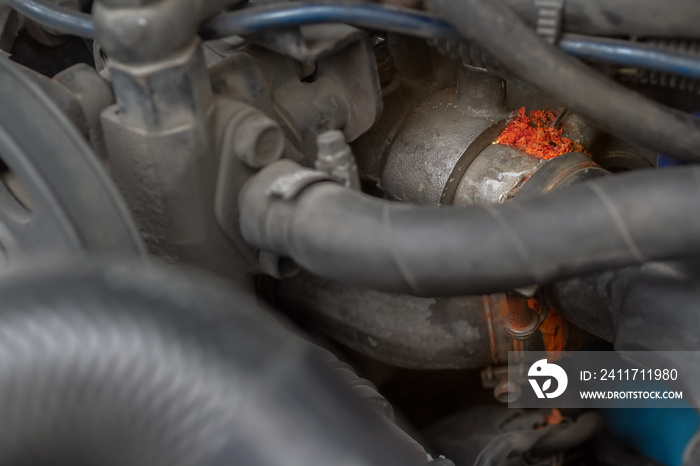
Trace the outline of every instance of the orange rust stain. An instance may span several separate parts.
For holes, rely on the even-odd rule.
[[[545,415],[542,423],[534,427],[537,429],[541,429],[550,425],[554,425],[562,423],[564,420],[564,418],[560,411],[556,408],[552,408],[549,414]]]
[[[527,298],[527,306],[538,314],[542,313],[542,309],[540,304],[538,300],[533,298],[529,298],[528,300]]]
[[[545,416],[545,425],[548,425],[559,424],[564,420],[563,416],[560,411],[556,408],[552,408],[551,413]]]
[[[562,129],[557,129],[553,125],[556,118],[552,111],[536,110],[531,111],[529,117],[526,113],[524,106],[516,112],[515,117],[500,134],[495,142],[505,145],[514,146],[528,154],[544,160],[549,160],[570,152],[582,152],[590,155],[581,144],[570,139],[562,136]]]
[[[569,335],[568,328],[568,324],[560,313],[555,309],[549,308],[547,316],[539,328],[542,336],[545,349],[552,357],[557,357],[559,352],[564,351],[568,342]],[[539,314],[542,310],[540,303],[535,299],[528,299],[528,306]]]

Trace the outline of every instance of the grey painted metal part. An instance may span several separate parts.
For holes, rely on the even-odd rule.
[[[475,139],[494,122],[488,119],[472,114],[466,106],[460,104],[457,90],[453,88],[441,91],[416,108],[403,126],[401,131],[389,150],[381,178],[381,187],[389,196],[397,200],[419,204],[438,204],[453,168],[464,152]]]
[[[347,141],[355,140],[373,125],[382,111],[382,98],[374,55],[369,38],[363,35],[333,54],[320,57],[312,72],[301,70],[298,63],[290,58],[257,46],[240,47],[210,68],[211,79],[216,95],[243,102],[260,109],[282,126],[295,154],[284,153],[289,158],[303,162],[309,166],[313,165],[317,150],[316,138],[322,132],[334,129],[343,130]]]
[[[542,160],[524,153],[516,148],[499,144],[490,144],[478,155],[467,169],[457,188],[454,201],[454,205],[479,205],[503,203],[513,198],[526,180],[542,166]]]
[[[221,224],[222,212],[228,204],[220,201],[218,179],[228,180],[234,166],[238,183],[224,194],[234,193],[250,173],[245,164],[260,165],[279,157],[280,143],[279,127],[255,110],[240,104],[219,103],[214,99],[204,56],[195,30],[200,17],[233,2],[183,2],[179,0],[156,2],[111,1],[97,1],[94,10],[98,39],[109,59],[109,72],[117,103],[103,111],[101,117],[113,177],[127,200],[151,252],[171,262],[185,262],[201,266],[225,276],[243,279],[246,273],[257,266],[257,255],[252,249],[235,240],[238,236],[228,222]],[[255,134],[246,133],[246,138],[237,138],[237,129],[250,123],[256,128]]]
[[[387,154],[381,180],[381,187],[391,198],[417,204],[449,204],[455,202],[460,181],[473,161],[499,134],[509,113],[505,106],[505,86],[502,79],[467,67],[460,67],[458,75],[457,87],[450,87],[439,91],[412,110],[410,115],[393,141]]]
[[[584,154],[566,155],[547,162],[513,147],[494,143],[502,131],[507,126],[510,117],[505,109],[505,97],[503,81],[499,78],[463,65],[459,71],[457,87],[442,89],[414,108],[388,149],[380,185],[389,198],[416,204],[457,205],[461,206],[499,204],[514,198],[527,185],[526,191],[548,192],[578,181],[608,174]],[[595,134],[588,123],[576,115],[566,114],[562,122],[569,136],[585,144],[590,143]],[[541,185],[535,188],[531,178],[536,178]]]

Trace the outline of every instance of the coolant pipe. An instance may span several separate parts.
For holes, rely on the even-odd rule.
[[[667,339],[658,337],[674,322],[695,318],[695,312],[688,308],[693,299],[679,299],[684,292],[689,297],[695,295],[696,282],[700,284],[700,260],[696,258],[671,262],[655,262],[582,276],[559,281],[547,288],[547,300],[576,326],[606,341],[629,344],[633,342],[656,346],[657,350],[695,350],[695,338],[693,325],[680,324]],[[645,328],[654,332],[655,337],[638,338]],[[642,323],[642,327],[629,331],[629,327],[634,321]]]
[[[325,356],[281,326],[279,322],[257,306],[252,296],[216,278],[129,262],[76,263],[47,265],[45,260],[36,268],[4,273],[0,280],[0,416],[4,422],[0,431],[0,465],[35,464],[96,464],[192,466],[252,465],[299,466],[350,464],[359,466],[418,465],[425,462],[373,412],[326,365]]]
[[[306,326],[317,329],[344,345],[373,358],[394,366],[413,369],[472,369],[507,361],[508,351],[513,349],[513,339],[505,328],[505,319],[509,310],[506,295],[482,296],[466,296],[443,298],[423,298],[344,285],[300,272],[296,277],[276,282],[274,286],[275,304]],[[522,343],[527,346],[536,345],[538,334],[532,340]]]
[[[292,258],[301,266],[316,275],[348,284],[422,296],[454,296],[492,293],[651,261],[700,255],[700,167],[690,166],[627,174],[585,182],[542,196],[514,200],[506,204],[452,208],[418,206],[389,202],[346,189],[336,183],[320,181],[315,173],[289,161],[281,161],[265,168],[249,181],[239,198],[242,234],[249,243],[261,249]]]

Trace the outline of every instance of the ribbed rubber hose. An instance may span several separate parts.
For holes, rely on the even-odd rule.
[[[289,161],[281,161],[266,168],[248,183],[240,198],[241,226],[244,238],[254,246],[291,258],[316,275],[345,283],[424,296],[446,296],[492,293],[534,284],[546,284],[558,279],[656,260],[700,254],[700,167],[691,166],[653,171],[642,171],[581,183],[541,197],[514,200],[502,205],[451,208],[416,206],[379,200],[328,182],[317,183],[306,188],[291,201],[275,197],[273,191],[304,177],[301,167]]]
[[[105,265],[67,264],[0,277],[0,420],[0,465],[45,464],[144,466],[315,465],[342,464],[364,465],[413,464],[404,454],[407,448],[390,435],[386,427],[333,376],[313,348],[292,335],[241,291],[226,289],[214,278],[159,269],[132,263]]]
[[[613,82],[557,48],[548,44],[534,33],[513,11],[501,3],[490,0],[431,0],[430,4],[437,14],[454,26],[466,39],[479,45],[500,61],[509,72],[554,97],[564,106],[589,118],[606,131],[628,140],[683,160],[700,161],[700,120],[689,115],[658,104]]]

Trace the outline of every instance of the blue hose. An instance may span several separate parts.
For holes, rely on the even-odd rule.
[[[91,39],[95,39],[95,32],[94,23],[90,15],[81,12],[58,6],[46,0],[8,0],[9,5],[23,15],[41,25],[60,33]]]
[[[428,38],[460,39],[459,34],[447,23],[431,15],[413,10],[375,4],[365,4],[346,2],[332,3],[302,3],[294,2],[254,7],[219,15],[204,25],[199,34],[205,39],[211,39],[234,35],[243,35],[261,32],[266,30],[295,27],[308,24],[331,23],[343,23],[364,28],[388,31]]]
[[[342,3],[324,4],[292,3],[281,5],[268,5],[220,15],[203,26],[199,33],[206,39],[259,32],[264,30],[298,26],[315,23],[344,23],[371,29],[384,30],[429,38],[459,39],[459,34],[447,23],[425,13],[373,4]],[[652,45],[621,40],[573,35],[565,35],[559,44],[565,52],[581,58],[624,66],[641,68],[700,79],[700,56],[668,50]]]
[[[606,38],[599,38],[575,35],[565,35],[563,39],[559,42],[559,46],[566,52],[580,58],[627,67],[640,68],[693,78],[700,79],[700,56],[677,51],[664,49],[654,45]]]
[[[408,9],[382,5],[345,2],[323,3],[290,2],[286,3],[251,7],[219,15],[203,25],[199,34],[205,39],[213,39],[236,35],[252,34],[270,30],[289,28],[308,24],[331,23],[344,23],[363,28],[393,32],[428,38],[460,39],[460,35],[446,22],[426,13]],[[694,55],[661,48],[653,45],[613,39],[574,35],[565,35],[559,44],[564,51],[580,58],[622,66],[647,69],[696,79],[700,79],[700,57]],[[56,6],[45,0],[9,0],[9,4],[28,18],[62,33],[91,38],[95,36],[94,25],[90,15]]]
[[[624,444],[666,466],[681,466],[683,462],[683,456],[688,444],[695,434],[700,426],[700,419],[695,411],[688,406],[687,408],[648,408],[626,409],[613,409],[601,410],[605,418],[608,432]]]

